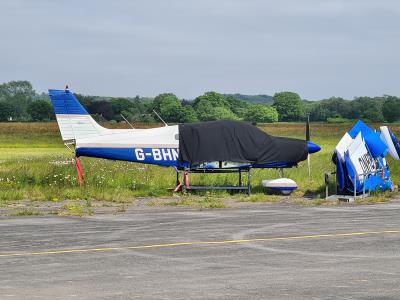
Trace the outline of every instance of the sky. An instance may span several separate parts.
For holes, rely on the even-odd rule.
[[[264,94],[272,95],[281,91],[295,91],[304,99],[314,100],[336,96],[351,99],[357,96],[400,95],[400,1],[396,0],[154,0],[67,0],[0,0],[0,83],[15,80],[29,80],[39,93],[51,88],[60,89],[69,84],[71,90],[82,94],[108,96],[155,96],[164,92],[171,92],[182,98],[190,99],[212,90],[223,93]]]

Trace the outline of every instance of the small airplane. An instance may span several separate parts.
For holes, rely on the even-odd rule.
[[[321,149],[317,144],[307,141],[288,138],[270,136],[256,127],[243,122],[233,121],[217,121],[175,125],[146,129],[108,129],[103,127],[96,122],[79,102],[67,86],[64,90],[49,89],[49,93],[63,141],[66,146],[72,145],[75,147],[76,165],[79,174],[81,170],[78,157],[83,156],[142,163],[174,168],[178,174],[179,170],[200,170],[262,168],[291,168],[301,161],[307,159],[308,155],[317,152]],[[227,143],[232,143],[227,148]]]

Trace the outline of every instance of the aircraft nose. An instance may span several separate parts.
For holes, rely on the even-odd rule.
[[[321,147],[318,145],[312,142],[308,141],[307,140],[308,153],[310,154],[315,153],[321,150]]]

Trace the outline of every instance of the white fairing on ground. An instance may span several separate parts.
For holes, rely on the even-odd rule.
[[[285,195],[289,195],[293,190],[297,189],[297,184],[294,180],[287,178],[276,178],[278,179],[266,180],[262,180],[262,186],[266,187],[268,189],[279,191],[283,194]]]

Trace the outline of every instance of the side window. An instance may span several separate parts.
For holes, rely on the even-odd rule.
[[[179,140],[179,134],[175,134],[175,140]]]

